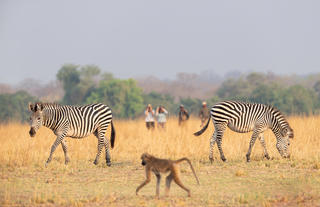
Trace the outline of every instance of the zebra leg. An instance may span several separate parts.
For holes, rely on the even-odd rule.
[[[99,160],[99,159],[103,146],[105,146],[106,150],[106,162],[108,166],[111,166],[110,156],[109,149],[109,142],[106,138],[105,140],[105,134],[106,130],[99,130],[94,133],[98,140],[98,150],[94,164],[97,165]]]
[[[269,161],[270,157],[267,151],[265,142],[263,134],[260,134],[259,137],[260,142],[262,146],[264,149],[264,155]]]
[[[216,124],[215,126],[216,140],[217,144],[220,154],[221,159],[224,163],[226,160],[226,159],[223,152],[221,144],[222,144],[222,140],[224,132],[226,128],[226,125],[224,124]]]
[[[98,164],[100,155],[103,147],[104,145],[104,139],[103,139],[99,137],[98,138],[98,148],[96,157],[94,163],[96,166]]]
[[[67,152],[67,146],[66,141],[64,138],[61,142],[61,145],[64,152],[65,158],[65,164],[67,165],[69,163],[70,159]]]
[[[65,136],[66,135],[60,135],[59,137],[58,135],[55,141],[51,147],[51,151],[47,161],[46,160],[45,167],[47,167],[47,165],[51,162],[52,158],[52,156],[57,147],[62,141]]]
[[[107,166],[111,166],[111,160],[109,148],[109,140],[106,138],[104,138],[105,153],[106,162]]]
[[[209,157],[209,159],[212,165],[213,162],[213,148],[216,141],[216,134],[217,136],[216,132],[216,130],[211,137],[210,142]]]
[[[257,131],[254,131],[249,144],[249,148],[247,154],[246,153],[247,162],[250,162],[250,157],[252,149],[253,146],[257,138],[260,133],[257,133]]]

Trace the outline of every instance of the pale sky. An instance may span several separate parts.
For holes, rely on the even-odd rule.
[[[164,0],[158,1],[144,0],[85,1],[79,0],[54,0],[50,1],[38,0],[19,1],[15,0],[0,0],[0,83],[7,83],[14,84],[26,78],[31,78],[45,82],[55,79],[56,73],[64,63],[71,63],[83,65],[94,64],[120,78],[138,77],[152,75],[161,78],[174,78],[176,73],[180,72],[197,73],[208,70],[223,73],[236,70],[244,72],[251,71],[271,71],[282,74],[304,74],[320,72],[320,1],[299,0],[267,0],[263,1],[223,0],[214,1]]]

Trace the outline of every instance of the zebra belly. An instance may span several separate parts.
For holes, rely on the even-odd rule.
[[[70,129],[67,134],[66,136],[73,138],[83,138],[88,136],[94,132],[81,132],[81,130],[78,130]]]
[[[247,124],[243,126],[238,125],[232,122],[230,122],[229,121],[228,126],[232,131],[240,133],[247,133],[253,131],[254,127],[254,123]]]

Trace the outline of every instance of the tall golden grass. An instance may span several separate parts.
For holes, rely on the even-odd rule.
[[[143,120],[115,120],[116,138],[115,146],[111,153],[111,158],[113,162],[138,161],[141,153],[148,152],[160,157],[173,159],[186,156],[193,160],[208,161],[209,145],[209,139],[213,132],[213,124],[211,122],[206,132],[198,137],[193,136],[193,133],[199,130],[200,121],[197,119],[192,119],[183,127],[179,127],[176,118],[172,117],[168,122],[165,130],[157,129],[149,131],[146,128]],[[10,124],[0,125],[0,166],[25,166],[40,165],[44,164],[49,154],[51,146],[56,138],[52,131],[44,127],[40,128],[36,136],[31,139],[28,133],[30,127],[25,124],[11,123]],[[320,116],[304,117],[297,117],[289,117],[289,122],[294,131],[295,136],[290,145],[291,159],[320,162]],[[245,155],[247,151],[251,133],[243,134],[233,132],[228,129],[224,136],[222,146],[227,160],[235,161],[237,160],[245,162]],[[71,162],[76,162],[80,160],[88,160],[93,161],[96,155],[97,147],[97,139],[92,135],[83,139],[77,139],[67,138]],[[275,147],[276,139],[269,129],[265,134],[265,139],[270,156],[276,159],[280,159],[280,156]],[[263,159],[263,150],[258,140],[253,149],[252,156],[252,160],[256,160]],[[64,163],[64,155],[61,147],[58,147],[55,153],[53,162],[59,162]],[[215,159],[221,162],[216,144],[214,150],[214,155]],[[105,162],[104,157],[104,153],[100,158],[100,162]],[[105,136],[110,137],[110,128]]]

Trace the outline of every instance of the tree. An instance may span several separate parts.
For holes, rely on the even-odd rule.
[[[28,103],[37,101],[37,99],[29,94],[25,91],[19,91],[13,94],[1,94],[0,97],[0,122],[4,122],[13,121],[13,120],[22,122],[27,121],[30,113],[28,110]]]
[[[252,90],[251,86],[250,86],[249,82],[241,78],[237,80],[231,79],[224,81],[217,91],[217,95],[222,99],[229,99],[238,100],[247,99]]]
[[[285,91],[283,88],[276,84],[264,85],[266,84],[262,84],[258,86],[252,91],[252,92],[249,99],[252,102],[261,103],[278,107],[279,109],[283,104],[283,96],[285,92]]]
[[[101,71],[99,67],[95,65],[86,65],[81,67],[80,69],[78,65],[70,64],[64,64],[59,71],[57,75],[58,80],[62,83],[65,93],[62,103],[66,104],[75,105],[79,105],[85,103],[87,98],[91,93],[97,86],[100,79],[100,71]],[[112,79],[112,75],[106,73],[102,78],[108,78],[108,80]]]
[[[98,87],[92,91],[90,95],[86,100],[87,103],[91,103],[100,102],[106,104],[111,107],[114,114],[117,118],[133,118],[137,116],[144,108],[142,95],[142,91],[138,86],[137,88],[136,82],[132,79],[124,80],[115,79],[108,81],[104,80],[100,82]]]
[[[58,71],[57,75],[57,79],[62,83],[65,93],[64,97],[62,102],[65,104],[77,104],[79,103],[79,99],[78,95],[79,89],[78,91],[77,87],[80,82],[80,74],[78,70],[77,70],[79,66],[78,65],[70,64],[66,64],[62,66],[62,68]]]
[[[300,85],[295,85],[293,86],[292,86],[287,89],[283,98],[283,105],[282,110],[288,113],[293,114],[304,114],[308,115],[312,114],[315,110],[316,96],[314,92],[308,89],[307,89]]]
[[[182,98],[181,100],[180,98],[180,103],[184,105],[184,106],[189,112],[189,114],[192,114],[197,115],[201,107],[202,103],[203,102],[199,99],[193,98],[195,99],[191,98]]]
[[[152,93],[144,94],[143,93],[144,106],[146,106],[148,104],[153,104],[151,105],[155,108],[160,105],[164,106],[170,113],[174,113],[178,106],[179,105],[174,103],[174,99],[171,95],[167,94],[163,94],[155,92],[150,92]]]

